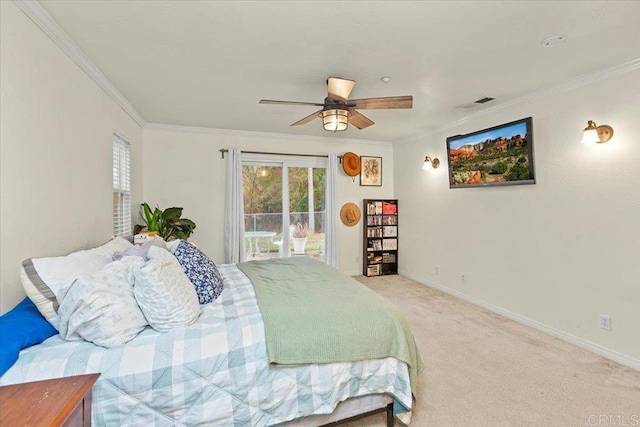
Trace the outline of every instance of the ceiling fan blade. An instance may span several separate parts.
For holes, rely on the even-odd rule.
[[[352,90],[356,82],[352,80],[344,79],[334,77],[330,77],[327,79],[328,93],[328,98],[345,102]]]
[[[307,123],[313,120],[314,119],[319,117],[319,113],[323,110],[319,110],[315,112],[292,124],[290,125],[293,126],[302,125]]]
[[[301,102],[291,101],[266,100],[265,101],[264,99],[259,101],[260,104],[269,104],[290,105],[307,105],[320,106],[324,106],[324,104],[320,103]]]
[[[351,108],[349,109],[350,113],[348,119],[349,123],[350,123],[359,129],[363,129],[372,125],[376,123],[354,109]]]
[[[413,102],[413,96],[396,96],[394,97],[385,97],[349,100],[347,104],[348,107],[363,109],[408,109],[412,108]]]

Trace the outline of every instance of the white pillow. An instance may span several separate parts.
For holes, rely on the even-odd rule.
[[[124,251],[134,245],[119,236],[105,244],[89,250],[82,250],[65,256],[41,258],[32,258],[22,262],[21,279],[24,290],[43,316],[57,329],[57,312],[59,303],[57,297],[60,293],[69,288],[75,279],[83,275],[87,275],[98,271],[111,261],[114,253],[120,251]]]
[[[173,254],[174,254],[178,246],[182,240],[183,239],[176,239],[171,241],[165,242],[166,244],[167,250],[168,250]]]
[[[198,297],[193,285],[184,272],[176,258],[167,250],[154,246],[149,249],[148,256],[150,260],[134,271],[135,277],[134,295],[150,326],[161,332],[165,332],[177,327],[187,326],[196,321],[200,314]]]
[[[108,264],[100,270],[87,276],[82,276],[76,279],[61,299],[58,314],[59,330],[61,337],[67,340],[74,340],[83,339],[104,347],[112,347],[124,344],[132,339],[147,326],[147,322],[135,299],[133,290],[134,278],[134,270],[141,267],[145,263],[141,257],[131,256]]]
[[[134,245],[123,252],[117,252],[113,254],[112,258],[113,262],[119,260],[126,256],[135,256],[142,257],[144,261],[148,261],[148,254],[149,248],[153,246],[157,246],[167,250],[167,246],[165,242],[162,238],[158,236],[154,236],[153,238],[147,241],[141,245]]]

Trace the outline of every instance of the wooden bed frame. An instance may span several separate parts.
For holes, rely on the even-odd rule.
[[[320,427],[338,426],[348,422],[368,417],[381,413],[386,412],[386,423],[387,427],[394,427],[393,403],[393,399],[390,395],[384,394],[376,394],[372,395],[351,398],[341,402],[331,414],[321,415],[314,415],[289,421],[278,425],[280,427]]]
[[[386,407],[381,408],[358,415],[353,416],[339,421],[331,422],[320,427],[336,426],[352,421],[371,416],[385,411],[387,415],[386,420],[387,427],[394,427],[393,407],[393,403],[389,403]]]

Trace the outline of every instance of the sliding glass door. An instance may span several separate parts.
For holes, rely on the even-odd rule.
[[[243,162],[243,182],[247,260],[279,257],[304,256],[325,260],[326,174],[326,162],[298,162],[292,161],[272,162],[252,160]]]

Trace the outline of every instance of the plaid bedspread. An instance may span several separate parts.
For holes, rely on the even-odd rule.
[[[218,267],[224,279],[224,290],[216,302],[202,307],[201,317],[194,325],[160,334],[149,327],[126,345],[107,349],[83,341],[67,342],[56,336],[21,352],[18,362],[0,378],[0,385],[97,372],[103,374],[93,388],[92,420],[95,426],[148,425],[208,426],[266,426],[313,414],[330,414],[339,402],[351,397],[385,392],[394,396],[397,408],[411,409],[411,391],[407,366],[394,358],[342,363],[283,366],[268,364],[263,323],[252,286],[248,278],[233,265],[223,265]]]

